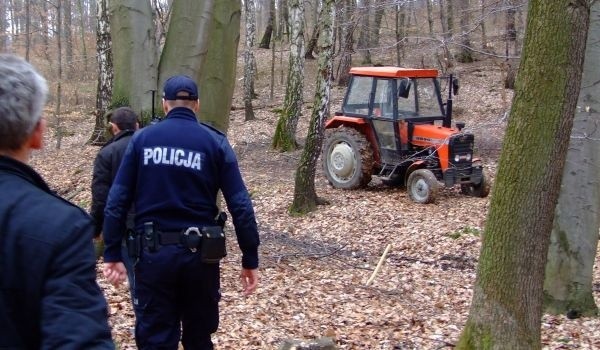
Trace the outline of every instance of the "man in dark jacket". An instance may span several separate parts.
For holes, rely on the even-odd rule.
[[[135,285],[136,309],[139,316],[136,321],[136,343],[141,350],[155,349],[176,350],[180,339],[186,350],[214,349],[210,335],[217,330],[219,321],[218,304],[220,298],[219,257],[223,256],[224,241],[218,236],[222,231],[215,219],[219,211],[216,194],[221,190],[232,218],[242,255],[241,279],[245,295],[252,293],[258,286],[258,255],[259,237],[252,202],[241,176],[236,157],[225,135],[207,125],[198,122],[195,114],[199,109],[199,97],[196,83],[187,76],[174,76],[167,80],[164,87],[163,107],[167,115],[165,120],[141,130],[133,136],[124,156],[107,201],[103,231],[106,247],[104,254],[104,274],[110,282],[117,284],[126,278],[120,243],[129,205],[135,203],[135,228],[141,238],[143,250],[136,268]]]
[[[94,162],[91,190],[92,194],[91,215],[94,219],[96,223],[96,228],[95,237],[100,236],[104,219],[104,212],[107,196],[121,162],[125,150],[133,134],[138,128],[137,114],[130,108],[126,107],[119,107],[110,114],[110,128],[113,138],[106,143],[98,153]],[[128,225],[129,229],[133,225]]]
[[[104,211],[108,194],[122,160],[126,148],[130,141],[132,136],[139,126],[136,113],[130,107],[119,107],[110,114],[109,120],[110,128],[113,138],[106,144],[102,148],[97,155],[94,164],[91,189],[92,195],[91,214],[95,221],[96,225],[95,238],[99,239],[101,234],[104,217]],[[133,291],[134,281],[134,261],[128,256],[126,243],[123,239],[122,247],[123,253],[122,252],[123,260],[127,271],[132,301],[134,297]],[[127,221],[127,229],[134,229],[134,214],[132,209],[130,209]],[[102,242],[96,242],[97,245]]]
[[[115,349],[107,321],[107,304],[96,281],[95,259],[92,241],[94,226],[90,217],[78,207],[52,193],[42,178],[27,164],[32,150],[41,149],[46,122],[41,116],[47,93],[46,82],[29,63],[20,58],[10,55],[0,55],[0,348],[19,349]]]

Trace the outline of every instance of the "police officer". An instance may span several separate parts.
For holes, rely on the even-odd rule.
[[[109,119],[110,130],[113,136],[101,149],[96,156],[94,163],[91,188],[92,196],[92,201],[90,213],[96,224],[95,238],[100,236],[104,219],[104,210],[109,190],[113,182],[122,159],[126,148],[130,141],[132,136],[139,126],[136,113],[130,107],[120,107],[111,112]],[[130,289],[132,289],[134,280],[133,275],[133,260],[128,256],[126,247],[123,243],[123,261],[127,270],[130,284]],[[130,210],[127,221],[127,229],[134,229],[133,219],[133,210]]]
[[[241,277],[245,295],[252,293],[258,285],[258,250],[259,240],[253,207],[240,173],[235,155],[225,136],[218,131],[197,121],[195,113],[199,110],[198,87],[190,77],[180,75],[169,78],[164,84],[163,103],[166,119],[136,133],[128,147],[108,197],[103,230],[105,245],[105,277],[116,285],[126,278],[120,247],[126,216],[130,203],[134,203],[136,212],[135,223],[142,249],[135,271],[135,289],[138,318],[136,324],[136,343],[140,349],[177,349],[180,338],[185,349],[213,349],[211,336],[218,328],[218,302],[220,298],[220,286],[218,257],[223,255],[219,230],[215,230],[218,211],[216,194],[221,190],[232,218],[242,256]]]
[[[107,321],[107,304],[96,281],[94,248],[92,242],[94,227],[92,220],[83,210],[53,194],[39,174],[27,165],[32,150],[41,149],[46,122],[41,116],[47,93],[47,83],[28,62],[11,55],[0,55],[0,194],[0,342],[1,349],[115,349]]]

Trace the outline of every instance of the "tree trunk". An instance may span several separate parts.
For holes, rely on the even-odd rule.
[[[406,16],[405,5],[399,4],[396,10],[395,29],[396,43],[397,41],[396,50],[396,54],[397,66],[401,66],[404,58],[405,53],[404,49],[405,31],[405,24]]]
[[[30,61],[31,39],[31,20],[30,11],[31,3],[30,5],[31,0],[25,0],[25,41],[26,39],[25,48],[25,60]],[[60,17],[60,12],[59,10],[58,17]],[[60,6],[57,7],[60,9]]]
[[[73,14],[72,11],[71,0],[65,0],[62,13],[64,21],[63,24],[63,28],[65,47],[66,78],[70,80],[74,74],[73,49],[72,19]]]
[[[63,1],[71,1],[69,0],[57,0],[56,5],[57,31],[56,35],[57,45],[57,71],[56,94],[56,99],[54,115],[54,121],[53,125],[56,139],[56,149],[60,149],[63,135],[63,129],[61,121],[61,112],[62,90],[62,28],[63,30],[62,21],[62,5]],[[27,21],[29,24],[29,15]],[[29,3],[30,0],[25,0]]]
[[[154,25],[151,7],[149,2],[133,0],[110,0],[109,5],[111,17],[110,19],[114,76],[111,108],[123,106],[129,106],[141,116],[142,120],[146,121],[150,119],[151,109],[152,91],[156,89],[156,77],[157,73],[156,56],[157,49],[155,45],[154,34]]]
[[[447,27],[447,39],[452,38],[454,35],[454,3],[453,5],[454,0],[445,0],[446,1],[446,5]]]
[[[515,0],[505,0],[506,9],[506,21],[505,44],[505,54],[507,58],[507,72],[504,87],[508,89],[514,89],[515,80],[517,68],[516,58],[511,58],[511,47],[513,48],[512,52],[516,52],[515,45],[516,47],[517,34],[515,17],[516,11],[516,4]]]
[[[596,1],[592,6],[580,95],[565,165],[560,193],[556,209],[547,262],[544,289],[546,311],[555,314],[566,314],[571,318],[581,316],[596,316],[598,311],[593,294],[593,268],[595,260],[600,224],[600,179],[597,168],[600,163],[600,147],[597,141],[597,126],[600,115],[600,86],[596,82],[600,81],[600,66],[596,63],[600,54],[600,2]]]
[[[487,51],[487,43],[486,26],[485,22],[486,18],[486,7],[485,0],[480,0],[481,16],[480,24],[481,30],[481,47],[483,51]]]
[[[289,212],[306,213],[314,210],[319,201],[316,192],[314,182],[317,162],[323,142],[324,124],[329,114],[329,104],[331,87],[333,46],[333,22],[335,11],[335,0],[324,0],[320,18],[320,23],[321,30],[319,46],[319,61],[316,86],[313,106],[306,143],[299,162],[295,177],[294,199]]]
[[[195,81],[199,82],[210,45],[209,39],[213,25],[213,20],[215,8],[215,0],[187,0],[173,2],[165,43],[160,58],[158,80],[158,95],[162,97],[162,88],[166,80],[173,75],[184,74],[192,77]],[[203,110],[207,101],[205,95],[211,93],[201,84],[200,98]],[[239,36],[239,26],[237,32]]]
[[[48,8],[48,4],[45,0],[42,3],[42,12],[40,16],[41,27],[43,32],[42,39],[43,50],[44,56],[49,66],[51,66],[52,60],[49,49],[49,28],[48,19],[49,15]]]
[[[212,125],[226,134],[229,124],[229,118],[235,85],[237,52],[240,37],[241,5],[239,0],[219,0],[215,2],[213,18],[210,27],[210,36],[208,40],[208,51],[202,69],[199,84],[203,89],[201,97],[200,119]]]
[[[284,35],[289,43],[290,32],[289,9],[288,4],[288,0],[280,0],[279,12],[280,12],[278,23],[278,37],[281,41],[283,38]]]
[[[359,37],[357,47],[360,51],[362,58],[362,63],[367,65],[372,63],[371,58],[370,50],[369,48],[371,43],[370,36],[371,32],[370,25],[370,0],[363,0],[361,10],[361,25],[359,33]]]
[[[440,23],[442,32],[442,36],[445,40],[449,39],[448,26],[448,21],[446,13],[446,6],[443,0],[439,1],[439,7]]]
[[[428,29],[429,33],[428,33],[430,37],[434,37],[434,33],[433,24],[434,24],[433,19],[433,5],[431,1],[427,0],[426,3],[427,13]]]
[[[471,48],[470,31],[471,20],[470,11],[470,0],[459,0],[460,12],[460,24],[461,30],[460,49],[456,56],[457,61],[464,63],[470,63],[474,61]]]
[[[105,130],[107,121],[104,117],[109,108],[112,97],[112,73],[113,69],[109,19],[108,6],[108,0],[96,0],[97,4],[96,50],[98,69],[95,118],[95,125],[91,136],[87,143],[97,145],[104,144],[106,140]]]
[[[543,282],[552,225],[566,153],[581,81],[581,73],[589,15],[589,6],[583,2],[561,1],[530,0],[524,55],[517,80],[514,100],[504,142],[485,230],[469,316],[456,349],[541,349],[540,331],[542,312]]]
[[[85,37],[85,24],[84,20],[85,16],[83,9],[83,5],[82,4],[83,0],[77,0],[78,11],[80,18],[80,22],[79,24],[81,33],[80,37],[82,49],[82,53],[84,66],[83,67],[83,71],[87,73],[88,71],[88,66],[89,64],[88,59],[86,42]]]
[[[254,120],[255,118],[254,111],[252,106],[253,90],[255,70],[256,64],[253,49],[255,42],[255,6],[253,0],[244,0],[245,9],[246,35],[244,57],[244,95],[245,117],[245,121]]]
[[[320,32],[319,13],[319,5],[317,1],[313,7],[313,13],[312,24],[313,30],[310,39],[307,44],[307,49],[306,47],[304,58],[307,59],[315,59],[313,52],[315,51]]]
[[[337,84],[340,86],[346,86],[349,82],[350,76],[349,71],[352,65],[352,57],[354,42],[353,36],[355,28],[355,24],[351,18],[355,8],[354,0],[345,0],[344,5],[343,17],[340,26],[343,43],[342,44],[342,51],[340,55],[340,60],[337,77]]]
[[[275,20],[275,0],[270,0],[269,16],[268,19],[266,28],[261,40],[259,47],[260,48],[265,49],[269,49],[270,47],[271,40],[273,35],[273,31]]]
[[[289,65],[288,76],[286,86],[286,94],[283,108],[279,117],[272,144],[273,148],[282,151],[288,151],[295,150],[298,146],[295,136],[298,121],[302,110],[303,94],[304,58],[304,9],[302,0],[289,0],[290,8],[291,39],[290,46]]]

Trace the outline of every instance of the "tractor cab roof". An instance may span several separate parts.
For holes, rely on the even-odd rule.
[[[385,66],[383,67],[354,67],[350,69],[350,74],[354,75],[367,76],[383,77],[392,78],[434,78],[438,77],[438,69],[423,69],[403,68],[392,66]]]

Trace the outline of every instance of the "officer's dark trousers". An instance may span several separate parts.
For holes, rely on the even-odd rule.
[[[218,328],[218,304],[220,297],[220,287],[219,264],[202,264],[198,253],[193,253],[187,248],[176,245],[168,245],[152,253],[144,250],[135,270],[135,292],[137,300],[136,341],[138,348],[144,350],[165,349],[177,349],[180,338],[185,350],[214,349],[210,337]]]

